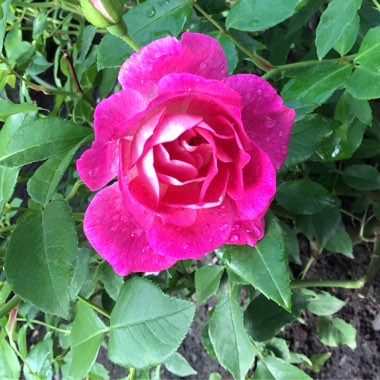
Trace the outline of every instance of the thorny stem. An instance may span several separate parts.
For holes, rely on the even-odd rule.
[[[5,305],[0,308],[0,319],[4,316],[8,314],[12,309],[18,305],[21,300],[19,296],[15,295],[12,299],[8,301]]]
[[[70,75],[74,83],[75,87],[77,91],[80,95],[83,95],[83,91],[81,87],[75,70],[70,56],[66,50],[62,50],[62,55],[65,60],[67,64],[69,69]]]
[[[337,280],[333,279],[331,280],[327,279],[325,280],[321,279],[311,280],[295,280],[291,282],[291,287],[294,289],[304,288],[319,287],[330,287],[339,288],[356,289],[360,289],[364,286],[366,278],[362,278],[358,280]]]
[[[100,314],[104,316],[109,319],[110,319],[110,314],[100,307],[83,297],[79,295],[77,296],[78,300],[79,300],[87,305]]]
[[[274,65],[272,65],[262,57],[252,52],[243,45],[236,39],[223,27],[210,15],[200,6],[196,2],[196,0],[190,0],[193,7],[198,11],[224,35],[234,44],[245,54],[249,57],[249,58],[257,67],[266,72],[272,69]]]
[[[52,330],[63,333],[67,335],[69,334],[71,330],[58,328],[42,321],[36,320],[34,319],[30,320],[25,318],[17,318],[17,321],[22,322],[27,322],[44,326]]]
[[[374,279],[380,267],[380,230],[376,230],[374,236],[374,249],[369,266],[368,265],[367,271],[365,276],[365,280],[367,283],[371,283]]]

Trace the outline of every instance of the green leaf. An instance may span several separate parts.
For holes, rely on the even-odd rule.
[[[145,279],[135,277],[125,283],[122,288],[118,299],[111,315],[109,341],[109,358],[116,363],[126,366],[139,369],[160,364],[176,351],[189,329],[193,318],[195,309],[194,305],[190,302],[165,295],[157,286]]]
[[[325,244],[325,249],[331,252],[339,253],[349,258],[354,258],[353,253],[353,244],[352,240],[350,236],[347,232],[342,222],[338,227],[335,232]]]
[[[59,118],[48,118],[33,121],[29,123],[23,123],[20,127],[15,130],[4,127],[0,132],[0,164],[7,166],[21,166],[36,161],[42,160],[67,150],[78,144],[82,140],[89,135],[90,130],[79,126],[66,120]]]
[[[152,41],[169,35],[176,36],[182,31],[186,21],[190,18],[192,11],[191,3],[187,0],[146,0],[146,1],[134,7],[124,14],[123,19],[128,27],[129,33],[142,47]],[[102,40],[99,47],[97,62],[97,66],[99,70],[104,68],[117,67],[121,65],[130,55],[132,51],[124,41],[117,37],[107,34]]]
[[[276,218],[272,218],[267,225],[267,230],[265,236],[255,247],[226,245],[217,250],[217,254],[221,257],[226,265],[234,272],[243,279],[259,290],[267,297],[273,300],[281,306],[289,310],[291,306],[291,295],[288,264],[284,238],[281,228]]]
[[[219,41],[223,49],[227,60],[228,68],[229,75],[232,75],[237,65],[238,61],[238,57],[235,45],[226,37],[227,36],[219,31],[213,31],[209,33],[208,34],[214,38]]]
[[[286,160],[286,166],[291,167],[306,160],[312,156],[316,147],[320,144],[324,137],[331,133],[332,128],[330,120],[322,117],[322,115],[312,114],[295,123],[293,127]]]
[[[52,366],[51,366],[53,358],[53,343],[51,338],[45,338],[44,340],[39,342],[31,349],[26,358],[26,361],[33,373],[30,372],[28,367],[25,364],[24,367],[23,372],[26,380],[36,380],[36,375],[40,378],[47,380],[52,380]]]
[[[350,110],[355,117],[359,119],[362,123],[369,125],[371,124],[372,120],[372,111],[368,101],[364,100],[360,100],[355,98],[349,94],[347,94],[348,96],[348,101],[350,109]]]
[[[328,98],[332,95],[335,90],[343,86],[350,76],[352,69],[351,65],[344,63],[325,62],[327,63],[316,64],[316,65],[302,71],[285,84],[281,94],[287,104],[291,101],[295,101],[311,106],[310,110],[314,109],[319,105],[325,103]]]
[[[326,362],[331,356],[331,353],[329,352],[324,352],[326,353],[312,355],[310,358],[312,364],[310,368],[315,372],[318,373],[322,369]]]
[[[55,201],[48,204],[44,211],[34,210],[23,218],[18,219],[15,230],[12,234],[5,258],[5,272],[12,289],[24,299],[43,311],[66,318],[69,314],[69,285],[72,277],[74,256],[77,250],[77,239],[75,227],[72,219],[70,207],[64,201]]]
[[[297,236],[293,229],[291,228],[286,224],[280,221],[280,224],[284,234],[285,242],[290,262],[300,265],[302,264],[300,257],[300,251]]]
[[[77,149],[89,139],[85,138],[71,150],[61,153],[50,158],[37,169],[27,183],[27,192],[34,201],[43,205],[44,207],[49,202],[57,190],[59,184]]]
[[[197,299],[197,303],[200,304],[216,293],[219,287],[220,281],[225,268],[217,265],[207,265],[196,270],[195,275],[195,284]]]
[[[231,372],[235,379],[244,379],[246,374],[252,365],[255,355],[252,344],[245,330],[243,322],[243,312],[239,305],[238,300],[235,299],[225,290],[220,292],[216,306],[209,323],[209,335],[216,355],[220,364]]]
[[[318,292],[312,292],[308,291],[306,294],[310,296],[307,308],[310,312],[316,315],[321,316],[326,316],[331,315],[337,312],[345,306],[346,302],[343,301],[333,296],[329,293],[324,291]]]
[[[70,335],[70,344],[72,355],[72,361],[70,371],[70,375],[74,378],[80,379],[85,377],[93,365],[95,361],[106,330],[106,327],[91,308],[79,301],[77,309],[76,315],[72,325],[72,329]]]
[[[302,309],[306,307],[307,304],[306,299],[301,293],[294,293],[292,299],[292,309],[290,313],[272,301],[267,299],[262,295],[257,296],[249,305],[244,316],[244,322],[248,332],[254,341],[265,341],[274,337],[285,325],[294,321],[300,316]]]
[[[113,269],[108,263],[104,262],[100,267],[99,274],[99,279],[104,285],[106,291],[111,298],[116,301],[119,295],[121,289],[124,283],[123,277],[115,273]]]
[[[264,345],[265,349],[271,351],[274,355],[275,356],[284,360],[288,362],[290,361],[290,353],[286,340],[281,338],[272,338],[264,343]]]
[[[8,343],[5,338],[0,338],[0,378],[4,380],[18,380],[20,377],[20,365],[17,356]]]
[[[356,98],[364,100],[375,99],[380,97],[380,87],[374,84],[379,82],[380,78],[380,26],[369,30],[363,40],[358,53],[353,62],[358,66],[355,70],[348,83],[347,91]]]
[[[356,40],[359,32],[360,24],[360,19],[359,15],[356,14],[351,24],[349,24],[345,31],[335,43],[333,46],[334,50],[335,50],[342,56],[343,56],[349,52],[352,48],[355,43]]]
[[[343,181],[349,186],[354,189],[367,191],[380,189],[380,174],[378,170],[373,166],[368,165],[364,164],[358,164],[356,165],[351,165],[347,167],[343,170],[342,177]]]
[[[353,22],[358,10],[361,6],[362,0],[332,0],[329,4],[327,8],[322,14],[321,18],[316,31],[316,41],[317,53],[320,60],[329,52],[334,45],[344,34],[348,33],[349,29]]]
[[[75,263],[74,267],[74,271],[71,282],[69,291],[70,295],[70,299],[74,301],[85,283],[88,272],[88,266],[90,261],[90,257],[91,249],[85,248],[79,248],[77,251]]]
[[[10,102],[9,100],[1,99],[0,100],[0,120],[6,120],[10,115],[31,111],[36,111],[40,108],[34,104],[30,103],[22,103],[18,104]]]
[[[301,180],[296,180],[284,182],[278,187],[276,199],[280,205],[295,214],[307,215],[339,207],[339,202],[337,198],[321,185],[308,179],[299,179]]]
[[[296,367],[288,363],[281,359],[272,356],[268,356],[259,361],[254,375],[252,380],[312,380],[308,375]]]
[[[9,168],[4,166],[0,166],[0,217],[6,202],[10,199],[13,193],[17,180],[19,172],[19,168]]]
[[[299,229],[307,236],[309,240],[316,240],[319,246],[320,250],[322,250],[331,237],[335,234],[341,222],[341,215],[339,209],[333,209],[321,212],[310,215],[302,215],[296,216],[296,224]]]
[[[170,356],[164,363],[164,364],[168,371],[178,376],[183,377],[187,376],[196,375],[197,373],[186,360],[182,355],[177,352],[176,352]]]
[[[318,324],[317,328],[317,332],[322,343],[332,347],[336,347],[342,344],[345,344],[354,350],[356,347],[356,329],[350,324],[339,318],[321,317]]]
[[[3,46],[4,38],[6,31],[6,25],[10,15],[11,15],[10,4],[11,6],[11,0],[5,0],[0,3],[1,12],[0,29],[0,53],[3,49]]]
[[[294,12],[301,0],[289,0],[285,1],[279,0],[254,0],[256,1],[248,0],[239,0],[231,9],[228,14],[226,21],[226,27],[251,32],[264,30],[278,24],[291,16]]]

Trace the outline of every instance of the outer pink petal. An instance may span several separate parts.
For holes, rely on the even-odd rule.
[[[118,164],[119,160],[118,151],[118,143],[114,140],[106,142],[99,142],[99,140],[95,140],[92,145],[91,148],[84,152],[80,158],[76,163],[77,169],[80,177],[90,190],[94,191],[104,186],[116,176],[118,172]]]
[[[127,135],[128,131],[133,125],[130,121],[136,114],[142,111],[146,108],[147,104],[141,95],[137,92],[131,89],[124,89],[114,94],[100,102],[96,107],[94,115],[94,122],[95,138],[102,140],[118,139]]]
[[[146,232],[148,241],[151,247],[161,254],[170,257],[177,259],[199,259],[207,253],[219,247],[225,243],[230,234],[234,216],[234,212],[228,199],[226,199],[222,205],[215,207],[196,210],[197,214],[197,218],[192,226],[187,226],[182,228],[178,225],[170,224],[164,224],[158,216],[151,228]],[[182,208],[178,217],[184,217]]]
[[[247,244],[253,247],[264,235],[265,227],[264,218],[262,218],[257,221],[253,220],[238,221],[234,223],[231,233],[227,242],[229,244]]]
[[[146,97],[151,98],[155,96],[157,83],[164,76],[171,73],[180,72],[196,74],[211,79],[216,79],[221,80],[227,77],[228,71],[226,59],[222,48],[218,41],[210,37],[203,34],[193,33],[184,33],[180,42],[172,37],[168,37],[154,41],[143,48],[129,58],[122,66],[119,75],[119,81],[124,88],[131,88],[137,90]]]
[[[243,172],[244,190],[235,201],[238,217],[243,220],[260,220],[267,210],[275,194],[276,188],[276,174],[272,163],[268,155],[256,145],[254,143],[252,149],[249,153],[251,154],[251,161],[244,167]]]
[[[146,239],[145,232],[136,226],[128,214],[127,209],[122,206],[121,194],[117,183],[102,190],[94,197],[87,210],[84,221],[84,231],[89,241],[96,251],[107,261],[111,264],[116,273],[123,276],[133,272],[153,272],[163,270],[175,264],[176,260],[172,258],[165,257],[158,254],[150,247]]]
[[[265,80],[257,76],[249,74],[239,74],[228,78],[224,81],[242,96],[242,101],[243,105],[242,114],[243,123],[247,133],[253,141],[268,153],[276,169],[279,169],[284,163],[286,156],[293,123],[295,115],[295,111],[283,105],[282,98],[277,94],[275,89]]]

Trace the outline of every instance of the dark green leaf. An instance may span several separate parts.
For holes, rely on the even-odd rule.
[[[216,265],[208,265],[198,269],[195,273],[195,283],[197,299],[197,303],[200,304],[216,293],[219,287],[220,282],[224,269],[223,267]]]
[[[19,172],[19,168],[11,168],[3,166],[0,166],[0,217],[6,202],[10,199],[13,193],[15,187]]]
[[[284,237],[278,221],[272,217],[267,226],[267,230],[265,236],[255,247],[226,245],[216,251],[229,268],[244,280],[248,282],[263,293],[266,297],[270,298],[286,309],[290,309],[291,305],[291,293],[289,279],[289,272]]]
[[[342,56],[343,56],[351,50],[357,38],[359,30],[360,24],[360,19],[359,15],[356,14],[351,24],[349,24],[345,31],[335,43],[333,46],[336,51]]]
[[[124,284],[121,291],[117,302],[112,312],[110,324],[109,355],[110,359],[116,363],[133,368],[143,368],[161,363],[174,353],[190,328],[195,309],[194,305],[190,302],[167,296],[155,285],[145,279],[135,277]]]
[[[334,234],[330,238],[325,245],[325,249],[329,251],[342,254],[349,258],[354,258],[353,253],[353,244],[352,240],[350,236],[345,229],[344,225],[341,223],[336,230]]]
[[[295,214],[307,215],[335,208],[340,205],[337,198],[321,185],[308,179],[302,179],[300,180],[296,180],[284,182],[278,187],[276,198],[279,204],[290,211]]]
[[[77,308],[76,316],[73,322],[70,337],[70,344],[72,355],[72,361],[70,371],[70,375],[74,378],[79,379],[85,377],[93,365],[96,359],[101,342],[102,343],[106,327],[91,308],[79,301]]]
[[[293,229],[291,228],[286,224],[282,222],[280,222],[280,224],[284,234],[285,242],[288,253],[289,259],[289,261],[296,264],[301,265],[300,252],[297,236]]]
[[[119,295],[121,289],[124,283],[123,277],[115,273],[113,269],[109,264],[105,262],[100,266],[99,275],[99,279],[104,285],[106,291],[111,298],[116,301]]]
[[[296,7],[300,2],[302,0],[289,0],[285,1],[279,0],[254,0],[256,1],[248,0],[239,0],[231,9],[228,14],[226,21],[227,29],[232,28],[240,30],[253,32],[256,31],[261,31],[269,28],[283,21],[291,16],[294,12]]]
[[[363,123],[370,125],[372,121],[372,111],[368,101],[355,99],[354,97],[347,93],[348,97],[348,101],[350,109],[353,115],[357,118]]]
[[[380,189],[380,174],[378,170],[374,167],[369,165],[363,164],[359,164],[357,165],[352,165],[347,167],[343,170],[342,177],[343,181],[349,186],[355,189],[367,191]]]
[[[52,380],[52,366],[51,366],[53,358],[53,343],[51,338],[45,338],[45,340],[39,342],[31,349],[26,358],[29,367],[25,365],[24,366],[23,372],[26,380],[36,380],[36,376],[43,379],[48,380]],[[32,374],[29,370],[29,368],[34,372]]]
[[[309,311],[316,315],[322,316],[326,316],[331,315],[337,312],[345,306],[346,302],[343,301],[333,296],[329,293],[324,291],[318,292],[317,293],[308,291],[306,294],[310,296],[307,308]]]
[[[54,201],[47,205],[44,211],[35,210],[17,222],[16,229],[13,233],[6,253],[5,268],[7,279],[13,290],[24,299],[43,311],[66,318],[69,313],[69,285],[72,277],[73,267],[73,262],[77,249],[77,237],[69,206],[64,201]]]
[[[272,338],[287,324],[293,321],[299,317],[302,309],[306,307],[306,298],[299,293],[294,293],[292,299],[292,311],[288,312],[278,305],[261,294],[252,300],[246,311],[244,317],[244,322],[247,329],[253,340],[258,341],[264,341]]]
[[[342,35],[346,34],[353,22],[358,10],[361,6],[362,0],[332,0],[329,4],[327,8],[322,14],[316,33],[316,44],[318,56],[320,60],[329,52],[334,45],[340,39]]]
[[[236,380],[244,379],[246,374],[253,363],[255,355],[252,345],[243,324],[243,312],[240,307],[238,301],[230,296],[227,291],[221,292],[217,304],[209,323],[209,335],[216,355],[220,364],[231,372]]]

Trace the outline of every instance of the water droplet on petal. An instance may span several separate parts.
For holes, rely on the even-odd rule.
[[[189,244],[184,244],[183,246],[183,250],[188,250],[189,248]]]
[[[169,249],[171,246],[172,248],[174,244],[172,243],[174,242],[169,242],[168,245]]]
[[[240,229],[240,225],[239,224],[235,224],[232,228],[233,231],[236,231]]]
[[[266,137],[265,141],[268,143],[271,141],[270,137]]]
[[[115,231],[118,230],[118,226],[114,225],[116,226],[112,226],[111,229],[111,231]]]
[[[232,235],[230,239],[230,241],[234,243],[238,241],[239,240],[239,236],[237,235]]]
[[[225,70],[226,66],[227,65],[223,64],[220,66],[220,68],[222,71]]]
[[[142,84],[144,83],[144,79],[141,78],[140,81],[141,85]]]
[[[283,136],[283,132],[281,131],[278,133],[279,137],[282,137]]]
[[[190,87],[187,89],[190,93],[192,90],[192,88]]]
[[[224,224],[220,227],[220,231],[226,231],[228,227],[228,224]]]
[[[258,89],[257,91],[257,95],[260,96],[261,96],[263,92],[262,89]]]
[[[199,68],[200,70],[204,70],[207,66],[207,64],[203,62],[201,64],[200,62]]]
[[[208,241],[211,243],[214,241],[214,238],[211,237],[211,239],[210,237]]]
[[[273,119],[268,116],[267,116],[265,120],[265,124],[267,128],[273,128],[276,124],[277,121]]]
[[[285,154],[287,153],[287,149],[285,145],[283,146],[282,147],[282,153]]]
[[[246,99],[249,100],[252,98],[252,94],[251,93],[247,93],[246,95]]]
[[[88,173],[90,177],[95,177],[97,175],[98,171],[98,169],[96,168],[92,169],[90,169]]]

